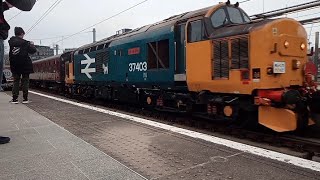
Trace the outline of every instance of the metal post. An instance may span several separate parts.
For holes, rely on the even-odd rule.
[[[315,37],[316,35],[315,42],[315,51],[314,58],[314,62],[317,68],[317,74],[315,78],[317,82],[318,78],[319,72],[319,32],[316,32]]]
[[[97,42],[96,41],[96,30],[97,29],[93,28],[93,43]]]
[[[60,54],[59,53],[59,46],[60,45],[56,44],[56,55]]]

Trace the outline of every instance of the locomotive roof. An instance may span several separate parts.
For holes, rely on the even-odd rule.
[[[152,32],[161,29],[164,31],[169,31],[170,33],[172,26],[173,26],[177,23],[181,22],[185,22],[190,18],[200,16],[204,16],[208,11],[210,9],[215,6],[211,6],[205,8],[180,14],[172,16],[159,22],[141,27],[135,29],[125,33],[118,35],[114,35],[101,40],[94,43],[87,44],[77,49],[77,50],[81,50],[97,46],[108,43],[112,44],[109,46],[119,45],[117,44],[122,44],[122,39],[132,37],[134,40],[134,37],[140,38],[142,37],[140,37],[135,36],[143,33]],[[131,40],[125,39],[125,40],[126,42]],[[119,42],[114,42],[117,41]]]
[[[59,54],[59,55],[52,56],[42,59],[34,61],[33,62],[33,63],[37,63],[50,60],[60,58],[60,56],[63,54]]]
[[[169,33],[172,31],[172,27],[176,24],[180,22],[185,22],[192,17],[203,16],[208,12],[208,10],[212,8],[214,6],[210,6],[205,8],[176,15],[170,17],[159,22],[149,25],[144,26],[118,36],[112,39],[112,43],[111,46],[119,45],[120,44],[124,43],[121,39],[126,38],[124,41],[126,42],[131,40],[132,41],[136,40],[135,37],[139,39],[141,39],[141,34],[145,38],[149,35],[150,37],[155,36],[153,32],[157,31],[161,32],[158,34],[162,34]],[[126,39],[129,38],[131,39]]]

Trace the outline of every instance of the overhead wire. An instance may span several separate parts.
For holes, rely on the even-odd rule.
[[[69,35],[60,35],[62,36],[57,36],[44,38],[32,39],[29,40],[39,41],[44,40],[56,39],[67,36],[71,36]],[[90,33],[93,31],[89,31],[85,32],[79,33],[79,35],[82,34]]]
[[[55,10],[55,7],[63,0],[56,0],[43,14],[31,27],[26,33],[26,35],[32,31],[47,15],[51,13],[54,8]]]
[[[143,1],[142,1],[124,10],[120,11],[120,12],[105,19],[100,21],[99,22],[92,25],[78,32],[66,37],[67,38],[64,38],[56,42],[57,43],[61,42],[62,41],[70,38],[76,35],[94,27],[97,25],[98,25],[115,17],[121,15],[119,14],[123,14],[123,13],[128,11],[138,6],[147,2],[148,1],[150,0],[145,0]]]
[[[150,0],[146,0],[142,1],[122,11],[118,13],[103,20],[86,28],[78,32],[66,37],[66,38],[60,40],[55,43],[58,43],[62,41],[70,38],[78,34],[79,33],[80,33],[91,28],[95,27],[95,26],[100,24],[115,17],[119,15],[136,7],[142,4],[147,2],[148,1]],[[243,3],[248,2],[253,0],[245,0],[238,3]]]
[[[22,11],[21,11],[15,15],[8,20],[8,22],[14,19],[22,13]]]
[[[314,13],[303,15],[298,16],[295,18],[298,18],[308,16],[319,14],[320,14],[320,12],[316,12],[318,13]]]
[[[314,26],[313,25],[313,24],[317,24],[315,23],[314,22],[311,27],[304,27],[307,29],[311,28],[320,27],[320,25]]]
[[[238,3],[243,3],[251,1],[252,0],[245,0]]]
[[[308,43],[310,40],[311,34],[314,24],[312,24],[309,35],[308,39]]]

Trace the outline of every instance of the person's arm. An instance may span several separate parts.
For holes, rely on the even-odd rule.
[[[28,52],[29,54],[33,54],[37,52],[37,50],[33,42],[31,41],[32,42],[28,42]]]

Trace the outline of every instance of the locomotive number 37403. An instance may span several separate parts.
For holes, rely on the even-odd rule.
[[[138,71],[138,72],[147,71],[147,62],[139,62],[135,63],[129,63],[129,72],[133,72]]]

